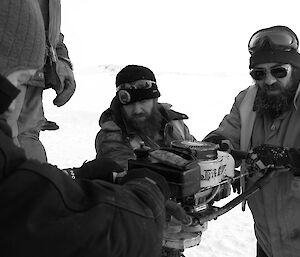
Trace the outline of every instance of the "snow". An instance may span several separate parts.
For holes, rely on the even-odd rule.
[[[41,132],[41,139],[46,149],[49,162],[61,168],[81,166],[84,161],[95,159],[94,139],[99,129],[98,122],[100,115],[109,105],[111,100],[115,93],[115,75],[122,66],[114,65],[102,66],[104,65],[75,70],[77,89],[73,97],[65,106],[58,108],[51,103],[56,94],[51,90],[47,90],[44,94],[44,106],[46,118],[57,122],[60,127],[57,131]],[[185,113],[190,117],[186,122],[191,132],[199,141],[212,130],[216,128],[225,114],[229,112],[237,93],[250,85],[251,81],[247,73],[236,74],[227,72],[221,73],[177,73],[157,70],[153,69],[156,76],[159,89],[161,93],[160,102],[167,102],[172,104],[174,110]],[[256,248],[256,241],[254,236],[252,216],[247,206],[245,213],[241,209],[241,204],[215,220],[209,222],[207,230],[203,233],[201,245],[185,250],[185,257],[226,257],[255,256]],[[220,207],[238,195],[232,193],[231,196],[217,203]]]

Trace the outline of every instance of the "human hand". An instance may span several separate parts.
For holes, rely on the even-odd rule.
[[[56,97],[53,101],[54,105],[58,106],[59,107],[67,103],[74,93],[76,89],[76,83],[74,77],[73,71],[71,69],[70,65],[66,62],[62,60],[58,59],[56,63],[56,71],[61,83],[59,87],[54,88],[56,92],[57,96]]]
[[[169,186],[165,178],[156,172],[151,170],[147,168],[135,168],[137,169],[128,170],[126,175],[122,178],[120,184],[124,184],[130,181],[137,179],[145,179],[153,184],[157,185],[160,190],[164,196],[166,200],[170,198],[170,191]]]
[[[238,178],[234,180],[231,185],[234,193],[240,194],[241,192],[241,187],[240,178]],[[235,170],[235,177],[241,176],[239,175],[241,174],[240,171],[236,170]]]
[[[251,156],[251,160],[252,159],[256,161],[260,160],[265,166],[267,166],[271,165],[276,167],[281,166],[285,166],[289,164],[291,164],[291,159],[289,158],[288,149],[280,146],[269,145],[267,144],[263,144],[261,145],[256,147],[250,152]]]
[[[125,170],[114,161],[108,158],[100,158],[85,163],[79,168],[73,169],[75,177],[77,178],[84,179],[92,179],[90,180],[97,179],[104,180],[110,182],[114,182],[114,177],[113,173],[121,173]]]
[[[182,222],[182,224],[186,225],[190,225],[192,223],[192,219],[191,216],[188,215],[182,207],[182,206],[178,204],[178,203],[171,200],[167,200],[165,205],[166,207],[166,213],[171,216],[172,216],[178,220]]]

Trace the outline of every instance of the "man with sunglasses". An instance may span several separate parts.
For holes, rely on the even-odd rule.
[[[141,147],[141,143],[148,147],[155,148],[163,146],[170,146],[170,142],[174,140],[194,140],[183,120],[189,118],[184,114],[179,113],[170,109],[171,105],[158,103],[158,99],[160,93],[157,87],[155,75],[149,68],[137,65],[128,65],[119,72],[116,77],[116,95],[113,99],[109,108],[101,115],[99,123],[101,128],[96,137],[95,143],[97,155],[97,158],[102,157],[112,158],[114,160],[125,169],[127,169],[127,163],[129,159],[135,158],[133,149]]]
[[[217,129],[206,136],[205,140],[223,145],[224,140],[229,140],[231,147],[235,149],[255,153],[265,166],[274,167],[276,170],[270,182],[265,185],[262,189],[251,196],[247,201],[253,216],[255,233],[257,240],[257,257],[300,257],[300,155],[298,150],[300,146],[300,103],[298,98],[299,94],[300,68],[300,55],[298,51],[299,42],[295,33],[286,26],[274,26],[260,30],[253,34],[249,42],[248,48],[251,55],[250,60],[250,74],[253,78],[254,84],[238,94],[229,114],[225,116]],[[243,191],[255,183],[261,175],[256,173],[245,180],[241,178],[241,185]],[[247,165],[242,161],[241,173],[247,172]],[[234,190],[240,191],[239,185],[234,185]]]

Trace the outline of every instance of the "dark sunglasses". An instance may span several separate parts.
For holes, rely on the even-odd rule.
[[[261,49],[265,43],[267,41],[268,41],[272,48],[277,49],[288,51],[294,49],[292,50],[297,50],[299,45],[299,42],[297,37],[293,31],[288,28],[284,26],[276,26],[260,30],[253,34],[248,44],[248,49],[251,54]]]
[[[286,77],[288,72],[288,69],[284,67],[278,66],[280,67],[274,67],[270,69],[270,72],[272,76],[278,79]],[[255,68],[250,71],[250,73],[251,77],[255,80],[261,80],[265,79],[267,72],[267,70],[262,68]]]

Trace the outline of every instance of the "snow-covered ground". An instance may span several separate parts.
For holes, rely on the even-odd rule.
[[[58,108],[51,104],[56,94],[50,90],[44,92],[44,102],[45,114],[48,119],[57,122],[60,127],[58,131],[41,132],[41,139],[47,151],[49,162],[61,168],[79,166],[86,160],[95,159],[94,139],[99,129],[98,120],[100,115],[109,105],[111,100],[115,93],[115,76],[120,67],[114,66],[103,66],[86,68],[81,70],[75,71],[77,83],[77,90],[73,97],[65,106]],[[173,109],[187,114],[190,118],[186,122],[192,134],[200,141],[207,133],[216,128],[223,117],[229,111],[237,93],[252,83],[248,74],[215,73],[199,74],[177,73],[153,70],[156,75],[158,86],[161,93],[160,102],[168,102],[173,104]],[[240,205],[216,220],[208,222],[208,229],[203,233],[202,240],[199,246],[185,250],[185,257],[251,257],[255,256],[256,241],[254,234],[252,217],[248,207],[243,213]],[[238,195],[233,194],[219,202],[221,206]]]

